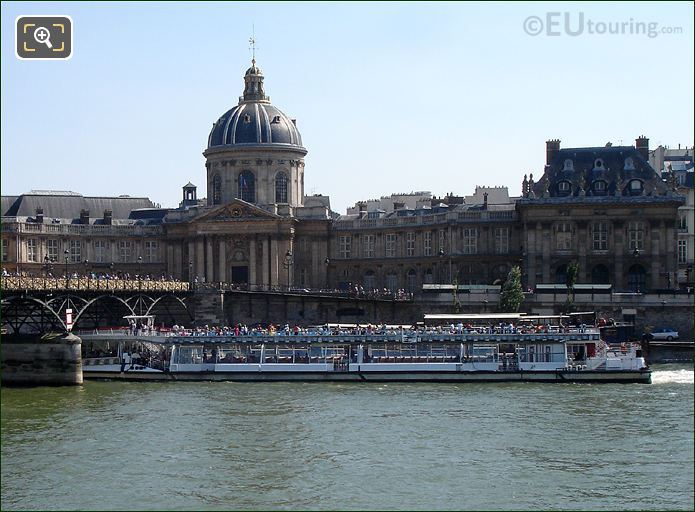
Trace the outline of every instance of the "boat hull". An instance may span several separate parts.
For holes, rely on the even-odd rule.
[[[265,372],[261,371],[249,371],[227,372],[203,371],[197,372],[127,371],[123,372],[104,370],[93,371],[83,369],[84,379],[95,380],[154,381],[227,381],[250,382],[426,382],[459,383],[525,382],[562,383],[651,383],[651,370],[588,370],[526,371],[424,371],[403,370],[377,371],[318,371],[314,372],[280,371]]]

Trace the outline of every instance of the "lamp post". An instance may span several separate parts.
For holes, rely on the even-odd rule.
[[[70,251],[67,249],[65,249],[64,252],[65,269],[66,289],[69,289],[69,281],[68,264]]]
[[[46,289],[46,286],[49,268],[50,261],[51,261],[47,254],[44,257],[44,289]]]
[[[91,288],[91,278],[89,270],[89,261],[90,260],[86,259],[84,261],[85,273],[87,277],[87,289],[90,290]]]
[[[452,282],[452,258],[450,253],[448,256],[448,275],[447,279],[450,285]],[[438,253],[439,257],[442,258],[446,255],[447,255],[443,248],[441,248]]]
[[[636,293],[640,293],[639,286],[640,282],[639,281],[639,277],[635,271],[635,277]],[[640,250],[636,247],[635,247],[632,254],[634,258],[639,258],[640,254]]]
[[[141,272],[142,256],[138,256],[137,260],[138,264],[138,288],[141,289],[142,287],[142,277]]]
[[[193,287],[193,279],[192,272],[193,262],[191,261],[189,261],[188,265],[189,273],[188,278],[189,276],[189,288],[192,289]]]
[[[326,281],[325,288],[327,292],[329,289],[329,271],[330,259],[327,257],[326,256],[324,263],[325,263],[326,275]]]
[[[291,275],[290,269],[293,263],[293,256],[290,250],[288,250],[285,255],[285,257],[283,263],[282,263],[284,268],[287,269],[287,290],[289,291],[290,289]]]

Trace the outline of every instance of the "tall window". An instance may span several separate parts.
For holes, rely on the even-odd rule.
[[[636,221],[634,222],[628,222],[628,246],[629,250],[644,250],[644,223]]]
[[[340,258],[345,259],[349,259],[351,256],[351,238],[353,237],[349,236],[339,236],[339,254]]]
[[[687,253],[687,240],[678,240],[678,262],[681,263],[687,263],[688,254]]]
[[[386,275],[386,287],[389,291],[394,292],[398,289],[398,278],[397,274],[391,273],[390,273]]]
[[[572,246],[572,224],[568,222],[561,222],[556,225],[556,250],[571,250]]]
[[[131,260],[132,248],[132,242],[127,240],[123,241],[119,241],[119,258],[120,262],[128,262]]]
[[[385,257],[396,257],[396,233],[387,233],[385,236]]]
[[[94,261],[98,263],[104,263],[106,260],[106,240],[97,240],[93,242],[94,254]]]
[[[58,261],[59,248],[58,241],[54,239],[50,239],[46,241],[46,246],[47,254],[48,258],[54,261]]]
[[[477,253],[477,228],[464,228],[463,231],[463,254],[473,254]]]
[[[413,293],[416,291],[417,283],[417,273],[415,269],[411,269],[407,272],[406,283],[406,290],[411,293]]]
[[[376,287],[376,277],[374,271],[369,271],[365,272],[364,278],[364,282],[363,286],[365,290],[370,291],[375,289]]]
[[[363,235],[363,258],[373,258],[375,255],[375,240],[376,236],[373,234]]]
[[[81,240],[70,240],[70,261],[73,263],[78,263],[82,261],[81,254]]]
[[[7,262],[8,260],[8,244],[9,240],[3,239],[1,241],[1,257],[3,262]]]
[[[446,252],[446,247],[445,240],[446,242],[445,235],[445,231],[440,229],[439,234],[439,239],[438,250],[442,250]]]
[[[608,250],[608,223],[604,221],[595,222],[592,227],[592,237],[593,245],[592,243],[593,250],[597,251]]]
[[[145,261],[150,262],[157,262],[157,241],[145,241]]]
[[[221,204],[221,178],[219,174],[215,174],[212,181],[212,199],[214,205]]]
[[[410,257],[415,255],[415,248],[416,234],[413,232],[408,232],[406,236],[406,256]]]
[[[495,228],[494,233],[494,245],[496,254],[509,254],[509,227],[503,227],[501,228]]]
[[[683,230],[687,230],[688,229],[687,222],[687,213],[679,216],[679,229]]]
[[[247,202],[251,203],[255,203],[255,176],[251,171],[245,170],[240,173],[238,179],[238,192],[237,197]]]
[[[288,180],[287,176],[284,172],[280,172],[276,175],[275,182],[275,203],[288,203]]]
[[[432,254],[432,232],[427,230],[424,234],[423,241],[423,250],[424,256],[431,256]]]
[[[38,261],[38,241],[35,239],[27,239],[27,261],[34,262]]]

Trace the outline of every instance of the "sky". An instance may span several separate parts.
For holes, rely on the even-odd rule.
[[[341,213],[356,201],[412,191],[471,195],[476,186],[508,186],[511,195],[519,195],[524,173],[542,176],[546,140],[560,138],[564,147],[631,145],[640,134],[650,138],[650,146],[693,146],[693,7],[691,2],[595,3],[442,3],[160,2],[152,3],[2,2],[1,41],[1,194],[14,196],[34,189],[71,190],[87,196],[145,196],[165,207],[177,207],[188,180],[199,186],[198,197],[206,197],[203,153],[212,124],[236,103],[243,90],[243,74],[250,62],[249,38],[254,30],[258,59],[272,103],[296,121],[308,153],[305,162],[305,193],[330,195],[332,209]],[[74,56],[67,61],[29,61],[16,59],[14,45],[16,16],[70,14],[74,27]]]

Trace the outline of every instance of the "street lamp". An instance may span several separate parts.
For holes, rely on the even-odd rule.
[[[67,249],[64,250],[65,271],[66,285],[66,289],[69,289],[69,281],[68,264],[70,251]]]
[[[142,256],[138,256],[137,260],[138,264],[138,277],[139,289],[141,289],[142,285],[141,287],[142,277],[141,272]]]
[[[329,272],[330,258],[328,257],[326,257],[324,263],[325,263],[326,273],[326,283],[325,288],[327,292],[329,289]]]
[[[449,266],[448,277],[449,284],[451,284],[452,280],[452,259],[450,253],[448,256],[448,262]],[[438,254],[440,258],[443,258],[446,254],[443,248],[440,248]]]
[[[50,259],[47,254],[46,256],[45,254],[44,261],[44,289],[46,288],[46,284],[48,275],[49,265],[51,260]]]
[[[88,283],[87,289],[89,290],[91,287],[91,278],[89,270],[89,261],[90,260],[86,259],[84,261],[85,273],[87,277],[87,285]]]
[[[636,293],[640,293],[639,287],[640,283],[640,279],[635,269],[635,279]],[[640,252],[639,248],[635,247],[632,254],[634,258],[638,258],[640,256]]]
[[[283,263],[282,263],[284,268],[287,269],[287,289],[289,292],[290,286],[290,276],[291,278],[290,268],[293,263],[293,256],[290,250],[288,250],[285,255],[285,257]]]

